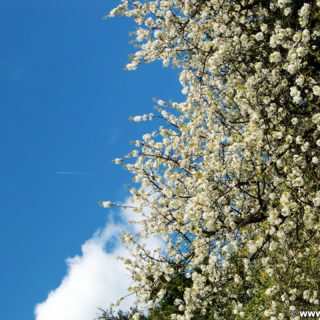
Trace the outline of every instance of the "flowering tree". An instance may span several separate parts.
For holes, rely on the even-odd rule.
[[[134,122],[160,118],[163,122],[157,130],[134,142],[136,149],[125,157],[126,168],[133,173],[136,185],[130,189],[135,212],[139,215],[140,232],[124,235],[123,240],[134,248],[132,259],[125,260],[135,283],[131,290],[136,295],[138,304],[154,310],[165,301],[170,301],[170,319],[177,319],[220,319],[299,319],[295,310],[319,308],[320,264],[320,193],[319,189],[320,127],[320,0],[172,0],[134,1],[122,0],[121,4],[111,12],[110,16],[121,15],[133,18],[137,25],[134,41],[137,49],[126,69],[133,70],[141,63],[161,60],[164,66],[178,67],[185,101],[168,103],[157,100],[157,113],[133,117]],[[143,244],[143,240],[155,236],[164,239],[165,248],[150,250]],[[103,206],[116,205],[105,201]]]

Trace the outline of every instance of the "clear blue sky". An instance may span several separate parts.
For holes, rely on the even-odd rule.
[[[102,17],[118,2],[107,0],[0,0],[0,37],[1,41],[0,60],[0,144],[1,148],[0,211],[1,216],[0,231],[1,260],[0,267],[0,320],[32,320],[35,304],[44,300],[48,292],[58,286],[66,271],[65,258],[78,254],[82,243],[91,236],[94,231],[105,224],[107,212],[98,207],[97,202],[104,199],[121,200],[127,195],[124,185],[130,181],[130,175],[110,161],[116,157],[121,156],[131,149],[129,142],[150,129],[150,124],[138,124],[129,122],[127,117],[151,111],[153,97],[165,99],[175,98],[180,87],[174,71],[162,68],[158,65],[148,65],[135,72],[125,72],[124,68],[128,55],[133,49],[129,43],[129,31],[134,28],[133,23],[123,17],[104,21]],[[81,172],[87,174],[57,174],[60,172]]]

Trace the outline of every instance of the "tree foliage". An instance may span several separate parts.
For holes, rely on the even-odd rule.
[[[134,184],[130,189],[135,211],[139,217],[140,230],[135,234],[125,234],[122,239],[133,249],[132,259],[124,260],[135,282],[130,290],[136,295],[137,303],[149,310],[154,319],[244,319],[298,319],[294,310],[319,308],[320,260],[320,210],[319,171],[320,145],[320,32],[319,28],[320,0],[169,0],[139,1],[123,0],[109,15],[121,15],[133,18],[137,26],[134,41],[137,49],[126,69],[135,69],[140,63],[158,60],[179,69],[184,101],[180,102],[157,100],[156,113],[133,117],[134,122],[159,118],[163,123],[154,131],[133,142],[135,149],[125,157],[126,167],[133,174]],[[166,247],[152,250],[144,245],[144,240],[154,236],[162,238]],[[116,204],[104,202],[105,207]]]
[[[121,311],[123,310],[114,311],[113,309],[110,309],[106,310],[100,310],[100,314],[96,320],[130,320],[136,312],[136,310],[134,309],[129,310],[131,311]],[[148,319],[144,316],[140,317],[140,320],[144,320]]]

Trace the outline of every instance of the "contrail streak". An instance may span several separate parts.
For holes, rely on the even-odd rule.
[[[69,171],[57,171],[56,174],[61,175],[92,175],[95,173],[89,172]]]

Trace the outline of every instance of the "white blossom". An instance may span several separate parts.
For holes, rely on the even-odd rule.
[[[311,256],[316,261],[320,239],[319,214],[320,198],[319,187],[320,127],[319,104],[320,89],[319,62],[319,24],[315,18],[319,13],[319,1],[273,0],[269,1],[173,0],[135,1],[119,0],[120,4],[110,15],[123,15],[134,19],[137,25],[133,41],[137,49],[126,69],[135,70],[141,63],[159,61],[178,70],[183,97],[180,102],[155,100],[157,116],[149,115],[135,116],[130,119],[136,122],[150,120],[156,117],[162,122],[154,131],[133,142],[135,149],[124,157],[127,169],[132,173],[135,186],[131,187],[133,210],[140,218],[141,231],[123,238],[132,249],[132,260],[127,266],[134,283],[131,290],[141,308],[159,303],[172,282],[180,277],[189,284],[181,289],[181,296],[173,305],[176,311],[170,315],[172,319],[182,320],[193,319],[195,314],[214,312],[214,319],[229,319],[226,309],[241,317],[250,319],[245,307],[259,294],[263,302],[257,309],[261,318],[288,319],[290,310],[295,311],[294,303],[304,297],[315,304],[320,300],[310,292],[317,290],[317,279],[306,265]],[[143,243],[150,237],[161,237],[166,247],[149,251]],[[243,282],[250,285],[243,291]]]

